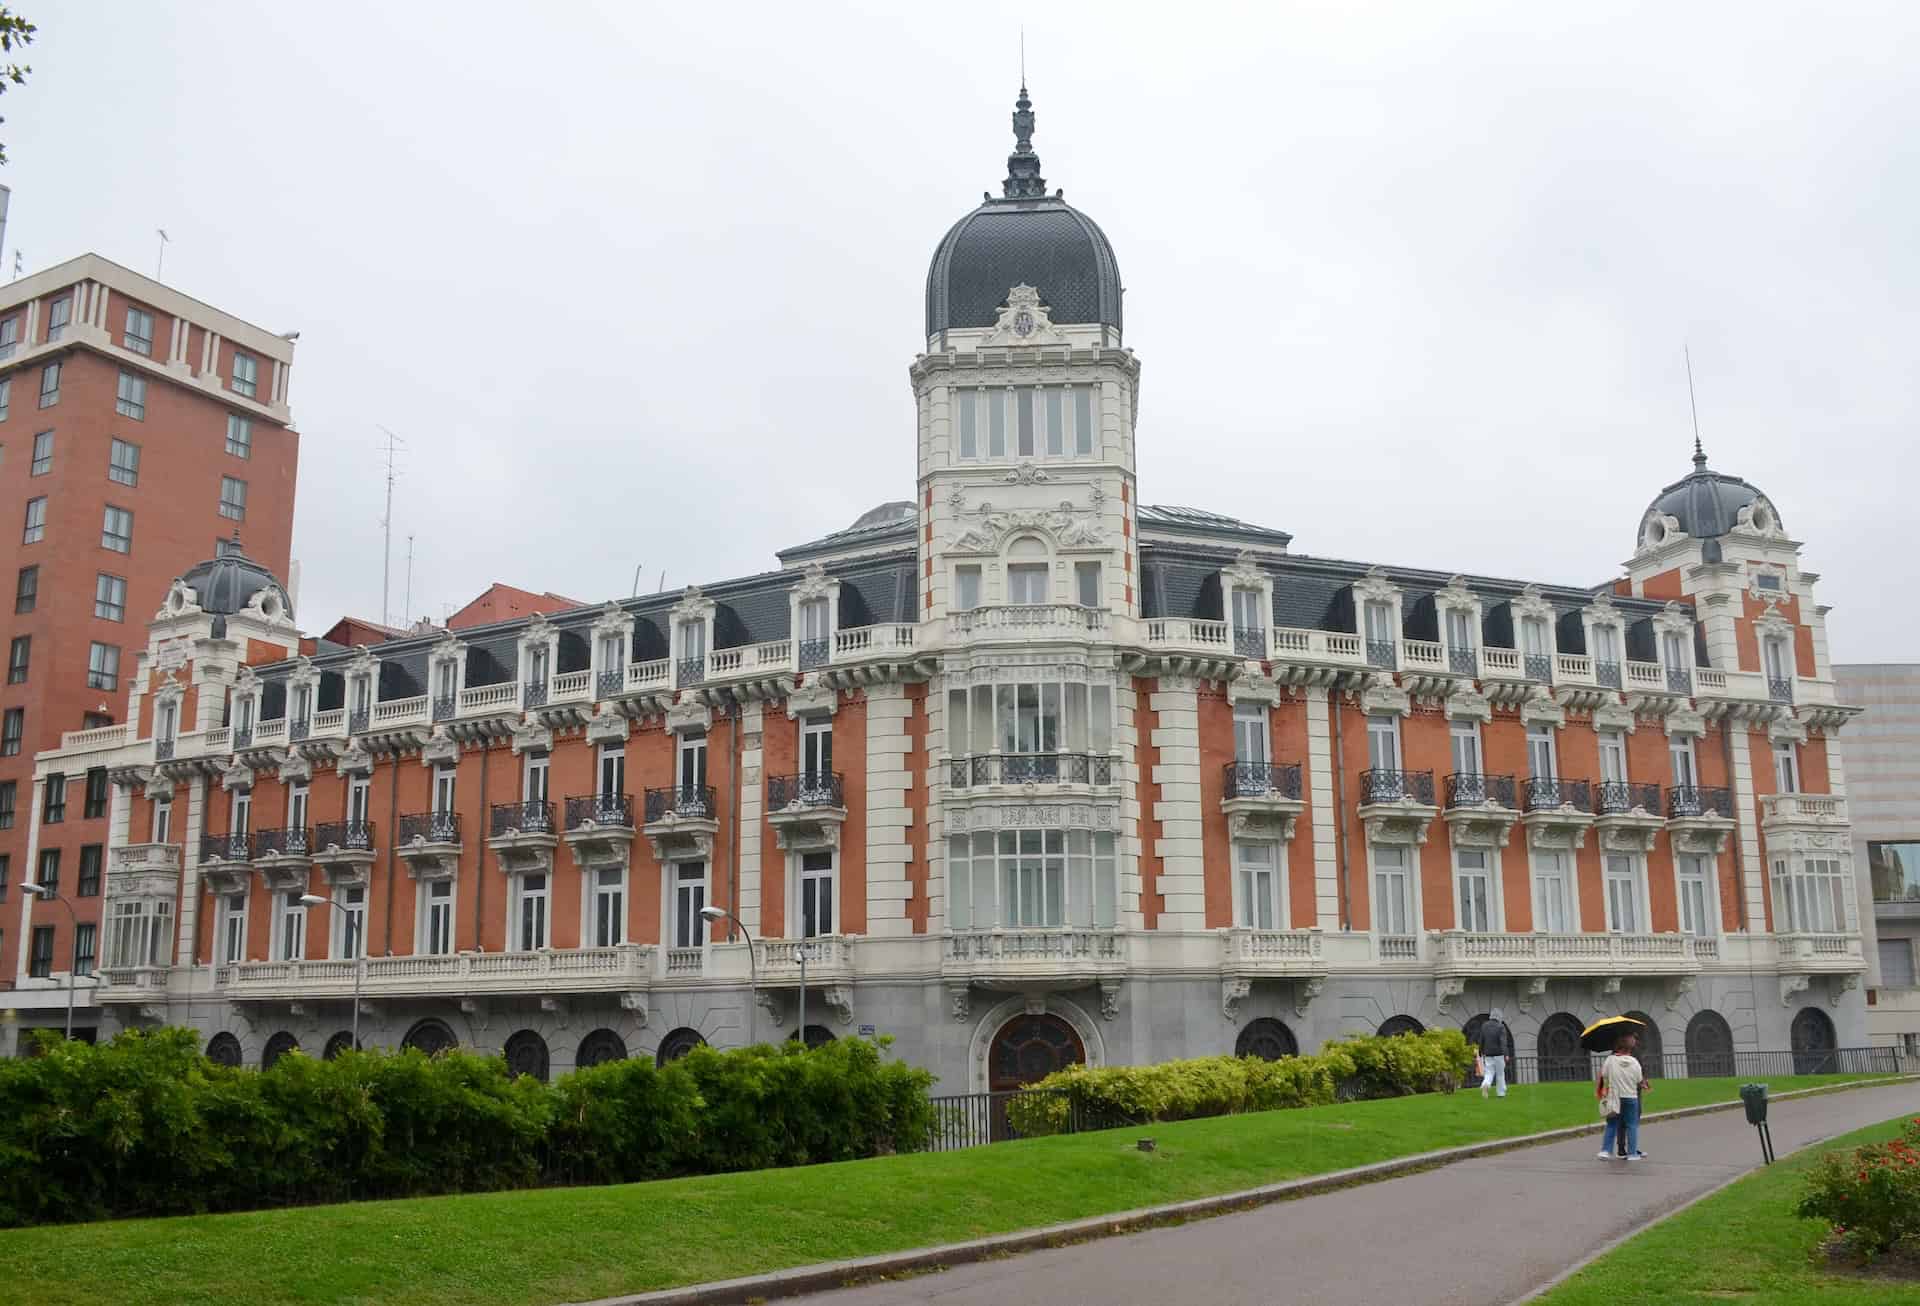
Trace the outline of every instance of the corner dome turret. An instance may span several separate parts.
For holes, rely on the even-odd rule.
[[[1777,536],[1785,534],[1778,511],[1760,489],[1742,478],[1710,469],[1697,441],[1692,473],[1663,489],[1643,514],[1636,543],[1637,549],[1657,548],[1678,534],[1701,540],[1717,540],[1737,529]]]
[[[293,607],[282,584],[267,567],[243,554],[236,531],[230,546],[221,555],[198,563],[177,579],[168,596],[168,608],[176,612],[184,609],[189,601],[181,589],[192,590],[191,604],[201,612],[221,617],[255,609],[268,619],[292,621]]]
[[[1048,196],[1031,141],[1035,118],[1023,84],[1013,117],[1016,145],[1009,159],[1002,197],[990,197],[951,227],[936,249],[929,270],[926,295],[927,335],[932,338],[949,329],[994,327],[1011,287],[1034,286],[1054,325],[1101,324],[1119,330],[1122,325],[1122,288],[1112,246],[1095,221],[1066,203],[1060,191]]]

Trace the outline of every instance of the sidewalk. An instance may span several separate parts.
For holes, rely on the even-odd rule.
[[[1158,1306],[1170,1302],[1257,1306],[1296,1301],[1325,1306],[1477,1306],[1513,1302],[1609,1243],[1759,1164],[1755,1131],[1736,1110],[1647,1125],[1641,1136],[1650,1158],[1636,1163],[1596,1160],[1597,1135],[1464,1162],[1406,1177],[1170,1228],[956,1267],[944,1272],[813,1296],[818,1306],[893,1306],[935,1301],[944,1306],[1004,1306],[1010,1302]],[[1770,1116],[1777,1155],[1920,1108],[1920,1085],[1904,1084],[1775,1102]]]

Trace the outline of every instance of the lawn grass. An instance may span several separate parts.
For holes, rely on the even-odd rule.
[[[1833,1273],[1813,1253],[1828,1233],[1824,1222],[1798,1219],[1793,1213],[1805,1172],[1827,1151],[1855,1147],[1897,1136],[1907,1115],[1801,1152],[1750,1175],[1622,1245],[1537,1300],[1539,1306],[1631,1306],[1635,1304],[1740,1303],[1744,1306],[1891,1306],[1920,1303],[1920,1282],[1873,1279]]]
[[[1504,1100],[1484,1101],[1476,1091],[1254,1114],[838,1164],[593,1188],[553,1189],[0,1231],[0,1275],[10,1299],[48,1305],[392,1303],[396,1306],[546,1306],[947,1242],[1236,1190],[1437,1149],[1597,1120],[1589,1084],[1519,1086]],[[1653,1110],[1736,1099],[1736,1079],[1660,1081],[1648,1101]],[[1859,1077],[1772,1077],[1775,1093]],[[1158,1152],[1142,1154],[1133,1143],[1142,1134],[1158,1139]]]

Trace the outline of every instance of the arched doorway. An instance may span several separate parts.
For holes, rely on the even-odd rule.
[[[503,1054],[511,1077],[526,1075],[545,1083],[549,1079],[550,1058],[547,1043],[536,1031],[521,1030],[509,1037],[503,1049]]]
[[[657,1065],[662,1066],[685,1057],[696,1048],[705,1045],[705,1039],[696,1031],[690,1028],[682,1027],[669,1032],[662,1040],[657,1049],[656,1058]]]
[[[353,1047],[353,1038],[350,1031],[339,1031],[328,1039],[323,1050],[323,1059],[329,1061],[334,1060],[337,1056]]]
[[[805,1046],[809,1049],[817,1049],[835,1041],[835,1036],[825,1027],[809,1023],[805,1030]],[[788,1042],[796,1042],[801,1038],[800,1031],[796,1031],[788,1036]]]
[[[277,1061],[282,1057],[299,1049],[298,1039],[288,1031],[279,1031],[269,1038],[262,1052],[261,1063],[262,1070],[270,1070]]]
[[[1235,1057],[1255,1057],[1267,1061],[1274,1061],[1299,1054],[1296,1038],[1284,1023],[1274,1018],[1261,1017],[1249,1022],[1241,1031],[1236,1042]]]
[[[997,1092],[1017,1089],[1071,1065],[1086,1064],[1086,1055],[1080,1036],[1066,1020],[1049,1013],[1016,1015],[998,1031],[991,1044],[988,1060],[989,1091]]]
[[[1736,1073],[1732,1034],[1729,1024],[1718,1012],[1703,1010],[1696,1013],[1688,1023],[1684,1039],[1688,1073],[1689,1078],[1730,1077]]]
[[[458,1047],[457,1039],[449,1027],[442,1021],[436,1018],[426,1018],[416,1023],[409,1031],[402,1042],[402,1047],[417,1049],[430,1057]]]
[[[1425,1033],[1425,1027],[1419,1020],[1407,1015],[1401,1014],[1390,1017],[1377,1028],[1377,1037],[1392,1037]]]
[[[1643,1077],[1649,1080],[1663,1077],[1663,1046],[1659,1027],[1652,1017],[1643,1012],[1629,1011],[1623,1014],[1642,1023],[1644,1027],[1636,1032],[1638,1043],[1635,1055],[1642,1065]]]
[[[1578,1018],[1564,1012],[1551,1015],[1541,1025],[1537,1041],[1538,1075],[1540,1082],[1574,1082],[1587,1080],[1591,1069],[1591,1057],[1580,1045],[1582,1026]]]
[[[243,1054],[240,1043],[236,1036],[229,1032],[222,1031],[213,1035],[207,1044],[205,1051],[208,1060],[217,1065],[229,1068],[238,1068],[242,1063]]]
[[[1818,1008],[1806,1007],[1796,1014],[1791,1026],[1790,1039],[1796,1074],[1812,1074],[1833,1073],[1837,1064],[1837,1036],[1831,1020]]]
[[[582,1039],[576,1054],[575,1067],[584,1068],[624,1059],[628,1056],[626,1047],[619,1035],[610,1029],[600,1028],[591,1032]]]
[[[1479,1039],[1480,1031],[1491,1017],[1491,1013],[1483,1012],[1476,1015],[1467,1020],[1463,1027],[1462,1032],[1470,1048],[1477,1053],[1479,1049]]]

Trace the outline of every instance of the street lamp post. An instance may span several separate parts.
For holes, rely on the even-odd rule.
[[[711,905],[701,909],[700,916],[710,922],[717,922],[723,919],[729,920],[746,936],[749,946],[750,982],[750,1005],[748,1011],[749,1047],[755,1042],[756,1020],[754,1009],[757,1004],[757,962],[755,957],[756,947],[753,937],[741,921],[730,911]]]
[[[69,902],[55,896],[52,889],[35,881],[29,880],[21,883],[22,890],[33,894],[40,900],[55,902],[65,910],[69,916],[72,933],[76,936],[73,942],[77,946],[77,919]],[[72,958],[70,958],[68,974],[65,1026],[65,1037],[71,1041],[75,979]]]
[[[350,1037],[354,1051],[360,1050],[358,1031],[360,1012],[361,979],[364,969],[364,928],[355,927],[354,942],[355,946],[352,1006]],[[332,898],[312,894],[302,894],[299,900],[305,906],[323,906],[346,913],[348,908]]]

